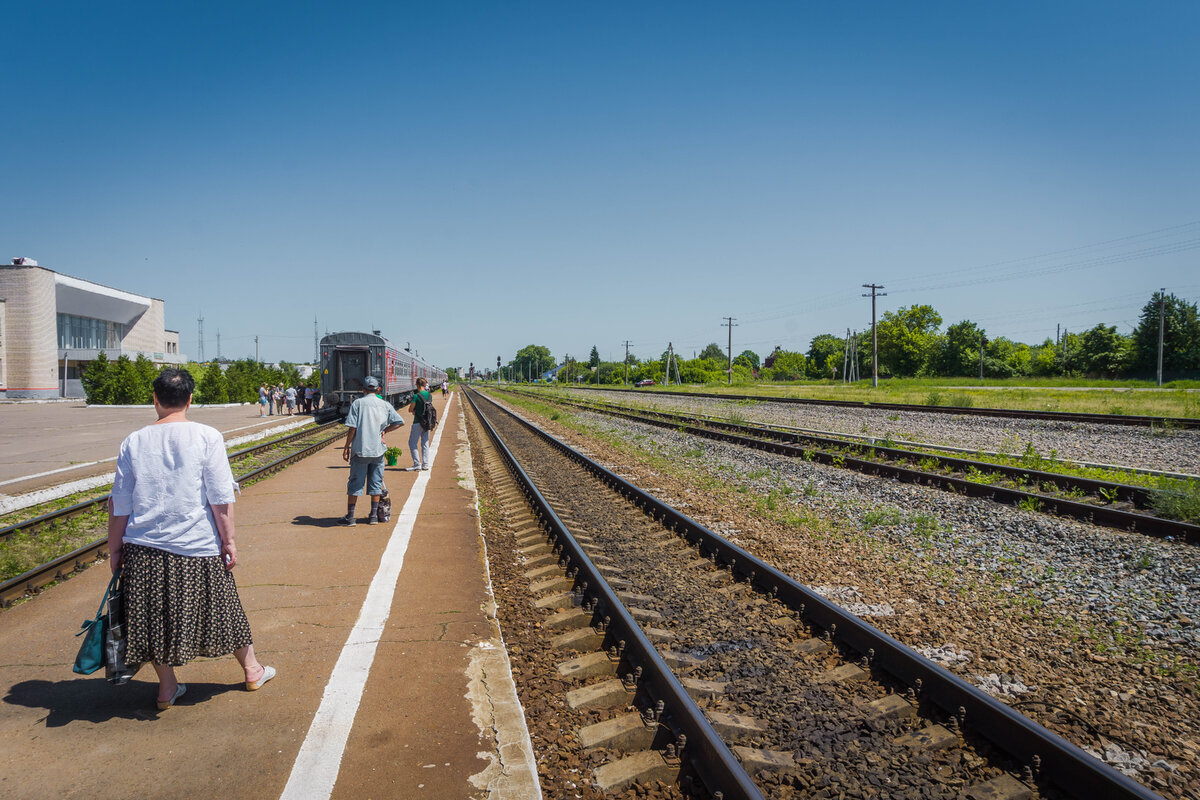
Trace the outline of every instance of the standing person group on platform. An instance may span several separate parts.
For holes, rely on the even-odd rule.
[[[195,384],[188,370],[167,368],[153,381],[153,399],[158,421],[129,435],[120,447],[109,505],[108,540],[112,572],[120,572],[125,609],[128,665],[152,662],[159,681],[157,709],[169,710],[188,688],[178,680],[174,669],[198,657],[215,657],[233,653],[243,669],[246,690],[255,691],[276,676],[275,668],[262,665],[255,656],[249,624],[243,609],[232,572],[238,563],[233,510],[236,489],[222,436],[216,429],[186,419]]]

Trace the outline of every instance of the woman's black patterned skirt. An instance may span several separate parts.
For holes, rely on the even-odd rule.
[[[199,656],[214,657],[225,655],[252,643],[251,632],[238,595],[232,571],[226,571],[221,556],[203,557],[184,556],[145,546],[126,544],[122,546],[122,589],[124,597],[127,634],[127,663],[134,664],[149,661],[178,667]]]

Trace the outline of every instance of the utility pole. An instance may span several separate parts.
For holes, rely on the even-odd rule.
[[[673,342],[668,342],[668,355],[665,374],[664,384],[671,384],[671,368],[673,360]]]
[[[727,385],[731,385],[732,379],[732,357],[731,353],[732,337],[732,327],[735,327],[734,322],[735,318],[729,317],[725,317],[726,322],[722,325],[728,328],[727,355]]]
[[[862,288],[869,288],[872,292],[868,295],[863,293],[863,297],[871,297],[872,303],[872,384],[873,388],[878,388],[878,350],[876,320],[876,297],[887,296],[886,293],[876,293],[885,286],[872,284],[864,284]]]
[[[320,360],[318,333],[318,325],[317,318],[314,314],[314,358],[313,363],[319,365]]]
[[[217,352],[217,361],[219,362],[221,359],[221,335],[218,327],[216,334]]]
[[[197,320],[198,326],[198,363],[204,363],[205,359],[204,346],[204,338],[203,325],[204,319],[201,313]]]
[[[625,348],[624,371],[624,384],[628,384],[629,349],[631,343],[627,340],[624,343]]]
[[[1158,342],[1157,365],[1157,386],[1161,388],[1163,380],[1163,356],[1165,325],[1165,287],[1160,288],[1159,311],[1159,329]]]
[[[259,336],[255,335],[254,339],[255,343],[255,360],[256,364],[261,363],[259,359]]]

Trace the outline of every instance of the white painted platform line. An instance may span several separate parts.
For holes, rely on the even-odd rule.
[[[281,800],[327,800],[333,791],[346,745],[369,673],[390,611],[397,582],[431,472],[419,471],[413,487],[399,515],[378,569],[370,585],[359,616],[335,665],[318,708],[281,796]],[[438,425],[430,449],[431,466],[435,460],[445,426]]]

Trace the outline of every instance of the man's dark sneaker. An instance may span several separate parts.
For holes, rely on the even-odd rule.
[[[368,517],[367,524],[370,525],[378,524],[377,514],[372,514]]]
[[[353,514],[348,514],[343,517],[339,518],[339,523],[344,526],[356,526],[356,520]]]

